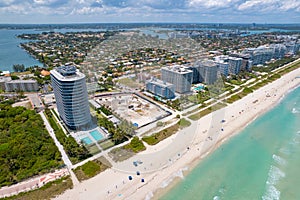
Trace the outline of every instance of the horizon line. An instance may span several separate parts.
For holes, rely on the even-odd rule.
[[[224,24],[228,25],[233,24],[239,25],[237,24],[248,25],[253,25],[251,24],[260,25],[300,25],[300,23],[286,22],[288,23],[271,23],[251,22],[207,22],[76,22],[58,23],[50,22],[48,23],[0,23],[0,25],[68,25],[87,24]]]

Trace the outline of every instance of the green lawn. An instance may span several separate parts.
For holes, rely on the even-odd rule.
[[[108,163],[108,161],[103,157],[100,158],[92,161],[89,161],[83,165],[78,167],[75,170],[74,168],[74,172],[79,180],[80,181],[82,181],[90,178],[104,171],[110,167],[112,166]]]
[[[87,158],[92,156],[89,152],[84,145],[79,145],[73,137],[69,135],[70,136],[66,136],[66,135],[61,128],[57,123],[55,120],[53,115],[50,110],[45,110],[45,114],[49,122],[55,133],[56,137],[58,140],[63,146],[69,158],[73,164],[76,163],[77,163]]]
[[[110,148],[114,146],[115,145],[113,141],[111,140],[112,139],[108,140],[101,142],[98,143],[103,150],[109,149]]]
[[[86,147],[90,154],[94,155],[100,153],[101,151],[97,146],[96,144],[92,144],[90,145],[86,145]]]
[[[137,153],[145,150],[147,148],[144,145],[142,140],[141,140],[136,136],[134,137],[133,137],[129,144],[125,145],[124,148],[127,149],[131,150],[135,153]]]
[[[179,120],[178,125],[181,127],[179,128],[184,128],[190,126],[191,124],[192,123],[184,118],[183,118]]]
[[[136,89],[134,88],[138,88],[142,85],[137,82],[137,81],[130,78],[123,78],[118,80],[119,83],[128,87]]]
[[[176,124],[161,131],[153,134],[154,135],[148,136],[146,136],[142,138],[143,141],[150,145],[154,145],[167,138],[174,134],[179,130],[180,126],[177,122]],[[184,124],[187,124],[187,122],[184,122]]]
[[[188,117],[190,119],[195,121],[200,119],[202,117],[206,115],[211,113],[212,112],[216,110],[218,110],[222,108],[226,107],[226,104],[222,103],[218,103],[205,109],[199,112]]]

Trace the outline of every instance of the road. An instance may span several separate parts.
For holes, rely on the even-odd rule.
[[[30,100],[32,104],[33,108],[42,108],[43,106],[42,102],[39,97],[38,94],[39,93],[27,93],[26,95]]]

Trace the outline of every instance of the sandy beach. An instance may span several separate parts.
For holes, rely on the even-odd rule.
[[[88,200],[101,199],[156,199],[169,189],[170,185],[176,184],[177,177],[182,177],[187,173],[206,156],[221,145],[225,141],[232,136],[237,134],[250,123],[259,116],[273,107],[291,90],[300,85],[300,74],[300,68],[285,75],[279,79],[253,92],[242,99],[231,104],[204,117],[197,121],[191,121],[192,125],[187,128],[180,130],[177,134],[170,137],[154,146],[147,146],[147,150],[125,161],[119,163],[115,163],[112,168],[92,178],[77,185],[72,189],[57,197],[56,199]],[[132,164],[133,161],[142,161],[137,167]],[[128,176],[132,176],[132,180],[128,180]],[[137,170],[141,175],[137,175]]]

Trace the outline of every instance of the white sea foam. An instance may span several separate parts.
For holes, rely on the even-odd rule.
[[[300,142],[298,138],[296,137],[292,139],[289,143],[291,146],[292,144],[292,147],[298,146],[298,145]]]
[[[150,199],[154,196],[152,192],[150,192],[146,195],[145,200],[152,200]]]
[[[186,168],[183,168],[178,171],[174,173],[173,174],[170,178],[162,182],[164,183],[161,184],[161,188],[164,188],[168,186],[174,179],[174,178],[179,177],[183,179],[184,178],[183,171],[189,170],[188,169],[188,167],[184,167]]]
[[[219,200],[222,199],[218,196],[215,196],[214,195],[213,200]]]
[[[279,151],[284,154],[286,155],[290,155],[291,154],[291,150],[287,148],[280,148],[280,150]]]
[[[280,200],[280,192],[275,186],[281,178],[285,177],[285,173],[280,170],[279,168],[272,165],[271,166],[268,175],[268,179],[266,182],[266,191],[264,195],[262,196],[262,200]],[[273,158],[275,157],[273,154]]]
[[[276,185],[279,180],[284,177],[285,177],[285,173],[281,171],[278,167],[272,166],[271,167],[268,174],[268,179],[266,183],[268,184],[266,185]]]
[[[300,111],[298,109],[294,108],[292,109],[292,113],[297,114],[295,113],[300,113]]]
[[[279,165],[286,165],[286,160],[279,156],[275,154],[273,154],[273,157],[272,155],[274,161]]]
[[[293,144],[297,144],[296,145],[300,143],[299,139],[295,138],[293,140]]]
[[[220,188],[219,191],[219,193],[223,194],[227,191],[223,188]]]
[[[163,182],[161,185],[161,188],[165,188],[173,181],[174,177],[171,178],[164,181]]]
[[[267,190],[265,194],[264,195],[263,197],[262,195],[262,200],[280,200],[280,192],[276,187],[272,185],[268,185],[267,188]]]

